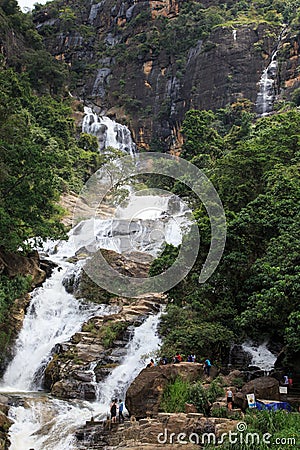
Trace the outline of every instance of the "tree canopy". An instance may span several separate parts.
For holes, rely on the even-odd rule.
[[[300,249],[299,218],[300,186],[299,182],[300,168],[299,138],[300,112],[296,107],[288,111],[253,120],[245,108],[238,114],[229,114],[230,109],[236,110],[236,104],[226,110],[212,111],[189,111],[182,127],[186,139],[182,156],[189,159],[203,169],[214,184],[223,203],[227,219],[227,242],[221,262],[213,275],[204,285],[198,285],[198,277],[209,247],[210,237],[210,226],[203,205],[196,205],[194,213],[200,227],[202,244],[196,265],[186,278],[168,293],[170,304],[162,320],[161,331],[165,337],[162,353],[178,351],[186,354],[194,352],[203,357],[209,355],[220,360],[224,355],[224,346],[228,350],[230,343],[248,337],[259,339],[268,337],[289,344],[290,351],[300,349],[300,340],[295,330],[299,329],[300,291],[299,253]],[[167,258],[167,248],[162,260]],[[209,155],[205,160],[200,155]]]

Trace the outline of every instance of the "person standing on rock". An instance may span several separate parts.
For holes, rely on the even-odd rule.
[[[210,360],[207,358],[204,363],[204,372],[208,377],[210,376],[210,372],[211,364]]]
[[[289,376],[285,375],[283,377],[283,384],[286,386],[290,385],[289,384],[288,377]]]
[[[226,393],[227,403],[228,410],[230,410],[231,412],[233,405],[233,393],[231,389],[229,388],[228,388]]]
[[[287,375],[288,377],[288,384],[289,388],[292,388],[293,386],[293,376],[291,371],[289,370]]]
[[[122,400],[120,398],[119,400],[119,423],[124,422],[123,409],[124,411],[124,404]]]
[[[110,406],[111,420],[112,423],[116,423],[117,409],[117,399],[113,400]]]

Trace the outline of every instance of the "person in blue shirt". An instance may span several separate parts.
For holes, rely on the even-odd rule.
[[[208,376],[210,376],[210,372],[211,364],[210,360],[207,358],[204,363],[204,373]]]
[[[124,404],[122,400],[120,398],[119,400],[119,423],[124,422],[123,409],[124,411]]]

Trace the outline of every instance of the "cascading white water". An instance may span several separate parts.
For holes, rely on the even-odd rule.
[[[277,54],[278,50],[273,52],[270,63],[263,73],[259,83],[259,92],[257,96],[256,105],[256,110],[259,115],[263,116],[269,113],[273,110],[273,106],[276,94],[275,84],[277,73],[278,64],[277,61]]]
[[[88,318],[97,314],[101,315],[111,313],[111,308],[104,305],[100,306],[90,303],[84,303],[75,299],[72,295],[67,293],[62,283],[65,275],[68,271],[76,270],[73,265],[63,260],[67,251],[66,245],[57,246],[58,252],[52,259],[59,264],[50,278],[45,282],[43,286],[35,290],[20,333],[15,346],[15,356],[5,373],[0,389],[8,391],[26,391],[40,387],[41,380],[35,380],[35,375],[40,368],[46,365],[50,358],[52,349],[56,344],[69,340]],[[42,372],[38,376],[42,378]]]
[[[145,358],[149,355],[154,353],[160,347],[160,339],[157,333],[157,328],[160,317],[160,314],[153,316],[149,316],[145,322],[142,325],[135,329],[134,335],[128,346],[127,354],[122,364],[115,368],[113,372],[103,381],[99,387],[99,407],[100,413],[108,413],[108,406],[112,398],[123,398],[130,384],[145,365]]]
[[[6,371],[2,390],[13,392],[24,390],[37,389],[42,378],[43,368],[49,359],[54,344],[69,340],[89,316],[110,313],[108,307],[82,303],[66,292],[62,284],[64,279],[77,274],[83,262],[74,265],[67,261],[78,249],[89,244],[86,240],[86,220],[70,231],[70,239],[65,242],[48,242],[45,246],[45,252],[51,255],[51,259],[59,265],[43,286],[35,290],[17,344],[15,357]],[[74,431],[92,417],[107,414],[110,401],[113,396],[123,398],[129,385],[146,363],[140,356],[155,351],[159,346],[159,339],[156,333],[159,315],[148,318],[141,326],[136,328],[132,339],[128,345],[126,357],[121,365],[117,367],[105,381],[97,386],[99,401],[92,403],[80,400],[72,401],[58,400],[39,392],[38,397],[30,392],[21,394],[27,406],[15,406],[10,408],[10,415],[15,422],[10,429],[11,450],[23,450],[27,447],[37,450],[75,450]],[[183,202],[180,202],[176,196],[145,196],[132,193],[129,201],[114,211],[114,218],[107,221],[99,219],[95,220],[96,240],[101,248],[112,248],[112,238],[119,242],[117,250],[121,251],[124,246],[122,242],[129,237],[122,232],[124,223],[138,223],[140,227],[140,238],[138,242],[142,248],[147,249],[146,236],[157,231],[163,222],[162,233],[148,250],[150,254],[155,246],[159,246],[167,237],[177,239],[179,244],[183,233],[180,225],[189,223],[186,214],[188,210]],[[93,371],[92,365],[87,370]]]
[[[73,239],[74,251],[84,248],[90,252],[94,252],[98,249],[105,249],[112,250],[120,254],[129,251],[135,251],[144,252],[156,257],[163,249],[165,243],[171,244],[177,247],[182,241],[182,237],[191,219],[191,212],[184,203],[177,196],[171,195],[158,196],[152,195],[139,195],[131,194],[129,203],[122,207],[122,205],[115,210],[111,219],[89,219],[81,222],[72,230],[71,234]]]
[[[159,339],[156,332],[159,315],[149,317],[141,326],[136,328],[132,339],[127,348],[127,353],[123,363],[113,370],[108,378],[97,386],[98,402],[90,403],[86,401],[65,401],[54,399],[40,392],[38,397],[27,391],[40,388],[44,368],[49,360],[54,345],[69,340],[89,317],[113,312],[109,307],[82,303],[66,292],[63,286],[63,280],[76,278],[84,261],[78,262],[75,266],[66,260],[80,249],[92,252],[100,248],[111,249],[119,253],[130,251],[141,251],[156,256],[162,249],[164,242],[180,245],[185,230],[190,224],[190,211],[178,197],[167,195],[134,194],[129,186],[130,197],[114,211],[111,218],[103,220],[98,217],[82,221],[71,230],[69,240],[65,242],[49,242],[46,251],[59,266],[42,287],[34,291],[16,347],[16,355],[6,371],[1,389],[7,392],[26,391],[22,396],[27,406],[15,406],[10,408],[10,416],[15,421],[10,430],[11,450],[23,450],[31,448],[38,450],[75,450],[74,431],[92,417],[107,414],[111,397],[123,398],[129,385],[145,364],[142,355],[155,351],[159,346]],[[110,146],[134,155],[135,147],[128,128],[105,117],[99,117],[86,107],[83,125],[83,132],[97,135],[100,152]],[[95,364],[86,368],[93,372]]]
[[[274,368],[274,364],[276,360],[276,356],[267,348],[267,341],[260,345],[256,345],[252,341],[246,342],[242,346],[243,350],[251,355],[252,359],[251,361],[251,365],[256,366],[265,371],[268,372]]]
[[[157,350],[160,344],[160,340],[157,334],[157,330],[160,314],[153,316],[149,316],[143,324],[135,329],[134,335],[127,347],[127,353],[122,363],[114,369],[110,376],[103,382],[99,384],[99,398],[97,402],[91,403],[84,401],[63,401],[46,397],[37,399],[30,397],[26,400],[29,407],[18,406],[10,408],[10,417],[15,421],[10,430],[11,450],[23,450],[31,447],[37,450],[72,450],[76,448],[74,433],[76,429],[92,417],[97,418],[105,416],[109,411],[109,405],[112,397],[124,398],[125,393],[129,385],[145,365],[144,356]]]
[[[88,107],[84,108],[85,115],[83,119],[82,132],[93,135],[97,137],[100,151],[103,152],[106,148],[111,147],[118,149],[133,156],[136,151],[136,145],[132,139],[130,130],[124,125],[118,123],[106,116],[99,116]]]

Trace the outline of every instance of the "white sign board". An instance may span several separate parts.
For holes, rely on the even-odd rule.
[[[253,394],[248,394],[246,395],[247,399],[249,408],[255,408],[256,406],[255,395]]]
[[[279,393],[282,394],[287,394],[287,387],[285,386],[279,386]]]

